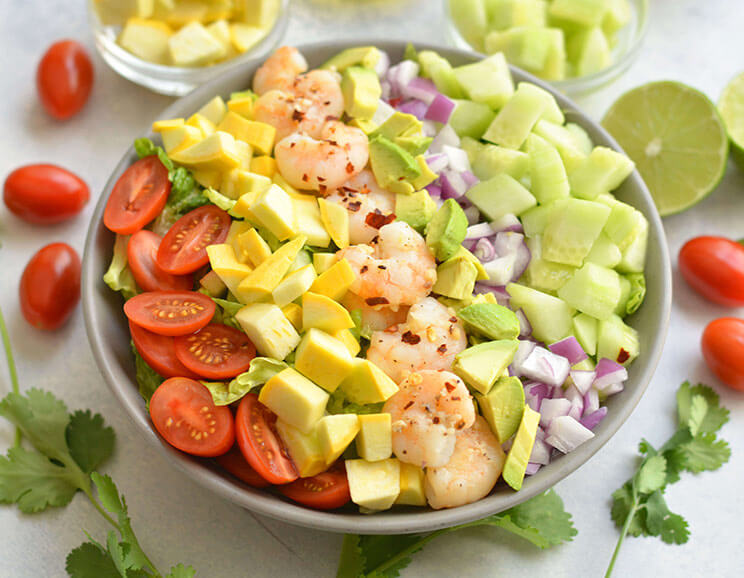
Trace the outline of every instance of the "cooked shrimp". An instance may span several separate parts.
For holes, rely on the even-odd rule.
[[[402,381],[409,373],[425,369],[440,370],[451,370],[455,356],[467,347],[467,340],[463,325],[452,309],[445,306],[432,297],[428,297],[410,308],[406,322],[383,331],[376,331],[371,337],[367,357],[396,382]]]
[[[308,64],[303,56],[296,48],[288,46],[282,46],[271,55],[256,72],[253,79],[253,89],[259,96],[273,89],[285,90],[290,87],[297,76],[308,70]]]
[[[377,331],[381,331],[405,322],[407,316],[410,308],[406,306],[401,306],[395,311],[389,307],[371,307],[366,304],[362,298],[348,291],[346,295],[342,300],[342,304],[347,310],[352,311],[357,310],[361,311],[362,317],[361,323],[362,327],[362,334],[368,336]]]
[[[392,446],[395,454],[399,460],[423,467],[440,467],[448,463],[455,449],[456,441],[456,432],[469,428],[475,420],[475,411],[473,401],[465,385],[460,378],[450,372],[425,370],[410,375],[401,382],[399,391],[386,401],[382,412],[391,413],[392,427]]]
[[[314,70],[296,77],[286,88],[270,90],[259,97],[253,108],[255,120],[269,124],[277,128],[277,142],[294,132],[302,132],[314,138],[319,138],[324,125],[330,119],[337,119],[342,116],[344,109],[344,101],[337,75],[327,70]]]
[[[425,480],[425,495],[430,506],[435,509],[456,507],[477,501],[488,495],[496,483],[502,471],[505,460],[504,452],[485,419],[478,415],[472,428],[457,432],[454,451],[449,461],[444,466],[427,468]]]
[[[346,182],[328,196],[327,200],[343,205],[349,214],[349,231],[351,244],[369,244],[374,237],[378,235],[378,231],[381,226],[394,220],[395,200],[394,194],[379,187],[372,172],[366,169]]]
[[[276,145],[274,153],[279,171],[289,184],[297,188],[318,191],[323,194],[342,185],[345,181],[359,173],[367,164],[369,156],[368,139],[362,130],[346,125],[338,121],[328,121],[323,127],[319,140],[303,134],[297,133],[288,136]]]
[[[363,299],[371,307],[389,307],[395,310],[402,305],[413,305],[428,295],[436,281],[436,265],[434,257],[423,238],[405,222],[398,221],[380,227],[378,236],[369,244],[352,245],[338,253],[338,259],[346,258],[357,275],[349,290]]]

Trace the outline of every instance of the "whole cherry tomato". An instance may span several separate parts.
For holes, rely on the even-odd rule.
[[[47,164],[35,164],[21,167],[12,172],[5,180],[4,189],[4,202],[11,212],[30,223],[39,224],[52,224],[64,221],[78,214],[89,200],[90,194],[87,184],[74,174],[58,166]]]
[[[744,246],[738,243],[722,237],[702,236],[688,241],[681,249],[679,255],[679,268],[682,275],[691,287],[709,300],[722,305],[735,307],[744,306]]]
[[[59,120],[65,120],[73,116],[81,110],[89,98],[93,82],[94,72],[92,62],[85,49],[80,43],[72,40],[64,40],[54,44],[47,50],[39,64],[37,71],[37,87],[42,104],[47,112],[53,117]]]
[[[711,370],[718,378],[733,389],[744,391],[744,320],[736,318],[721,318],[711,322],[706,328],[702,337],[702,351],[704,359]]]
[[[54,243],[44,247],[32,257],[22,275],[19,288],[21,311],[28,322],[39,329],[52,330],[59,328],[69,317],[80,299],[81,262],[75,250],[65,243]]]

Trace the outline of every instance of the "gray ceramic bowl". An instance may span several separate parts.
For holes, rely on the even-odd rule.
[[[83,270],[83,304],[88,335],[95,358],[107,383],[148,443],[158,448],[169,461],[204,488],[256,513],[294,524],[328,531],[370,534],[396,534],[429,531],[464,523],[506,510],[546,490],[587,462],[611,437],[627,419],[642,396],[656,368],[666,336],[671,304],[671,281],[670,262],[661,221],[646,187],[636,171],[617,192],[618,197],[640,209],[650,222],[647,270],[647,296],[645,304],[629,321],[640,332],[641,356],[630,368],[630,377],[625,391],[611,398],[608,404],[609,414],[597,429],[595,437],[570,454],[556,459],[533,476],[526,479],[522,491],[515,492],[500,483],[486,499],[458,508],[439,511],[420,508],[398,508],[372,516],[359,514],[353,507],[335,512],[321,512],[301,507],[273,494],[248,487],[206,460],[197,459],[175,450],[161,439],[153,430],[143,401],[138,394],[127,326],[120,297],[109,290],[102,280],[111,258],[114,235],[103,227],[102,216],[107,199],[116,180],[137,157],[131,148],[123,157],[103,191],[91,223],[86,243]],[[188,116],[216,94],[225,96],[248,87],[259,62],[246,62],[243,66],[219,77],[179,100],[160,115],[162,119]],[[596,144],[619,149],[617,143],[596,123],[577,110],[573,103],[547,85],[519,70],[513,69],[514,80],[535,82],[552,92],[570,120],[584,126]],[[300,48],[313,67],[353,43],[339,42],[310,45]],[[482,57],[472,52],[430,46],[422,47],[436,49],[456,65],[472,62]],[[405,42],[382,42],[366,39],[354,45],[375,44],[389,53],[393,62],[401,60]]]

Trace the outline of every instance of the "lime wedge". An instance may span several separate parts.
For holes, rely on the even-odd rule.
[[[741,73],[730,82],[726,87],[723,92],[718,105],[719,111],[724,121],[732,147],[733,158],[742,170],[744,170],[744,73]]]
[[[634,162],[649,189],[662,217],[686,210],[699,202],[715,188],[724,174],[728,153],[728,139],[724,125],[714,104],[702,93],[681,83],[664,81],[646,84],[630,91],[619,98],[605,115],[602,124],[615,138]]]

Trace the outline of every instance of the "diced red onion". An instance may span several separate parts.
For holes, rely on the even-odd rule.
[[[445,169],[447,168],[449,162],[447,156],[443,153],[439,153],[426,157],[426,161],[428,166],[431,171],[437,174],[441,173]]]
[[[442,152],[447,155],[450,169],[459,173],[463,173],[470,172],[471,168],[469,158],[466,152],[457,145],[455,146],[447,144],[442,145]],[[466,179],[462,177],[464,181]]]
[[[468,188],[467,185],[459,172],[455,172],[451,170],[446,170],[441,173],[439,181],[440,181],[442,189],[442,198],[446,200],[450,198],[458,199],[466,193]]]
[[[461,243],[466,249],[472,253],[475,249],[476,243],[477,245],[477,240],[465,240]],[[474,293],[478,293],[475,291],[474,289]],[[481,293],[483,292],[482,290]]]
[[[449,124],[443,126],[436,135],[430,145],[429,150],[431,154],[441,153],[444,152],[443,146],[460,147],[460,138],[451,126]]]
[[[614,395],[623,391],[624,389],[624,385],[621,381],[620,383],[611,384],[598,391],[599,391],[603,394],[608,397]]]
[[[535,342],[526,340],[519,340],[518,344],[518,348],[513,358],[510,366],[510,370],[513,369],[513,375],[521,376],[517,368],[520,368],[524,362],[534,350],[537,346]],[[528,387],[526,383],[524,387]]]
[[[494,232],[490,224],[486,223],[481,223],[474,225],[467,228],[465,239],[468,240],[473,239],[477,240],[486,237],[490,237],[494,235]]]
[[[536,439],[543,440],[545,439],[545,433],[543,429],[538,425],[535,436]]]
[[[534,402],[534,411],[538,411],[544,399],[549,398],[551,388],[548,385],[539,383],[525,388],[525,399],[531,398]]]
[[[441,123],[446,124],[449,120],[455,107],[455,102],[441,94],[437,93],[426,112],[425,117],[426,119]]]
[[[556,399],[544,398],[540,406],[540,426],[547,428],[555,417],[568,415],[572,406],[570,401],[566,399]]]
[[[395,109],[383,100],[379,100],[378,107],[371,120],[375,124],[379,126],[383,124],[387,120],[395,113]]]
[[[433,121],[427,120],[422,120],[422,131],[424,136],[429,137],[435,137],[439,131],[437,125]]]
[[[514,265],[514,273],[512,281],[518,281],[527,269],[531,260],[531,253],[524,240],[519,246],[517,252]]]
[[[542,466],[541,464],[533,463],[529,462],[525,468],[525,475],[530,476],[535,475],[539,470]]]
[[[568,414],[575,419],[579,420],[583,414],[583,409],[584,405],[583,396],[575,386],[572,385],[565,389],[564,394],[567,400],[569,400],[571,404],[571,408]]]
[[[598,410],[600,406],[599,398],[597,390],[592,387],[584,396],[584,415],[590,414]]]
[[[583,395],[587,393],[591,387],[594,381],[596,376],[594,371],[589,371],[571,370],[570,376],[576,389]]]
[[[537,346],[533,350],[522,363],[516,363],[512,360],[512,366],[518,374],[541,382],[551,386],[561,386],[566,380],[569,374],[570,368],[568,361],[563,357],[557,355],[542,347]]]
[[[601,358],[597,364],[596,369],[596,378],[593,386],[602,392],[607,386],[628,380],[628,375],[627,370],[621,365],[607,358]]]
[[[390,58],[387,52],[383,51],[379,51],[379,58],[377,63],[375,66],[375,71],[379,78],[383,78],[389,70],[390,66]]]
[[[514,312],[519,321],[520,327],[520,337],[529,337],[532,333],[532,327],[523,310],[521,308]]]
[[[442,194],[442,187],[439,185],[433,183],[428,185],[427,185],[426,189],[429,193],[431,197],[435,198],[440,198]]]
[[[401,94],[405,97],[422,101],[428,106],[432,104],[438,94],[439,94],[434,84],[431,80],[419,77],[411,79],[407,84],[401,84],[400,88]]]
[[[500,304],[508,307],[510,296],[506,291],[504,286],[490,286],[481,281],[476,283],[474,287],[474,294],[491,293],[496,297],[498,304]]]
[[[397,106],[397,110],[400,112],[413,115],[419,120],[423,120],[426,113],[427,105],[423,101],[417,100],[409,100],[402,103]]]
[[[495,250],[493,246],[489,240],[485,238],[480,238],[476,243],[473,253],[482,263],[486,263],[492,261],[495,256]]]
[[[479,183],[480,181],[471,171],[467,170],[462,173],[463,178],[470,188]]]
[[[571,366],[575,365],[588,358],[587,354],[586,354],[576,338],[574,336],[570,336],[548,346],[551,351],[566,358],[569,362]]]
[[[534,442],[532,452],[529,458],[529,461],[537,464],[546,465],[550,463],[551,448],[542,439],[536,438]]]
[[[545,441],[549,444],[565,454],[569,453],[593,437],[594,434],[575,419],[567,415],[557,417],[553,419],[548,430],[548,436]]]
[[[490,279],[481,281],[482,284],[494,286],[505,286],[513,280],[516,260],[516,254],[513,253],[498,257],[483,266]]]
[[[478,208],[472,205],[463,209],[467,218],[469,225],[477,224],[480,220],[480,212]]]
[[[587,416],[586,414],[579,422],[587,429],[592,430],[605,418],[608,412],[608,408],[605,405]]]
[[[495,232],[510,232],[523,233],[523,227],[518,217],[512,214],[507,214],[491,223],[491,226]]]
[[[391,85],[386,79],[382,79],[380,83],[381,89],[381,97],[384,101],[388,101],[391,97],[392,89]]]
[[[520,244],[524,241],[524,235],[518,233],[508,232],[501,232],[496,234],[494,241],[494,245],[499,255],[502,256],[516,253]]]
[[[386,77],[391,86],[393,96],[401,95],[401,88],[410,84],[411,81],[419,75],[420,68],[417,62],[409,60],[404,60],[398,64],[389,68],[387,72]]]

